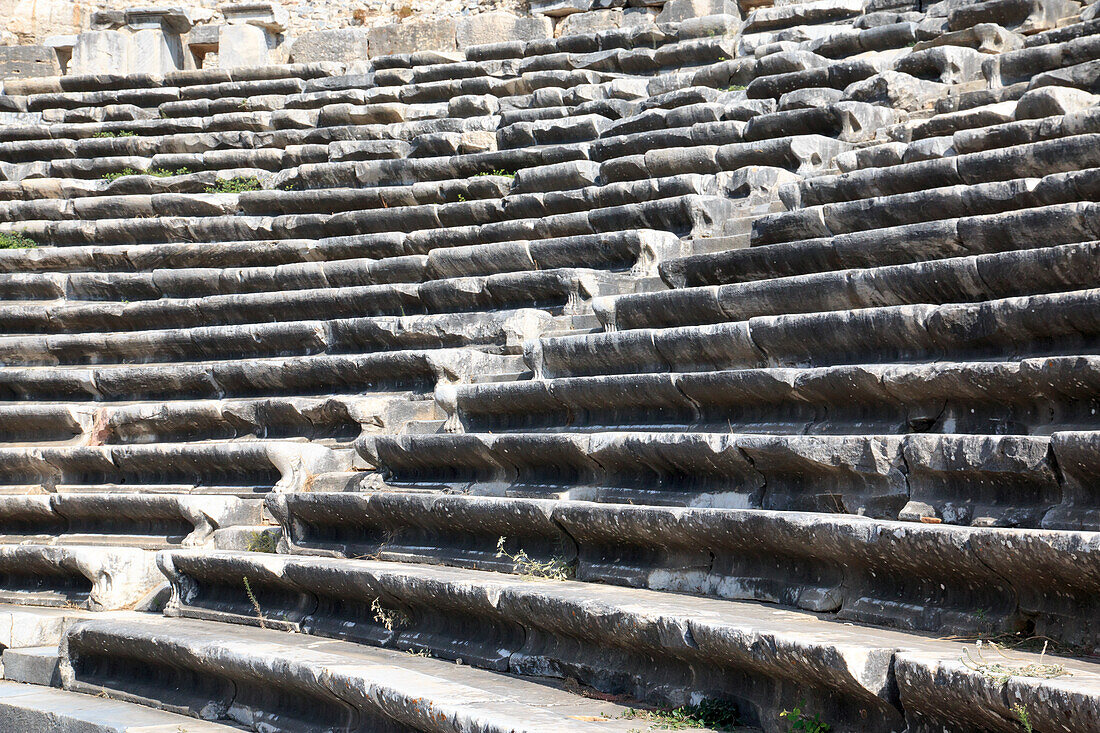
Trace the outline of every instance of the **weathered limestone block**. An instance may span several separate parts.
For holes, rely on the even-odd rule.
[[[343,28],[308,32],[298,37],[294,42],[290,51],[291,62],[332,61],[352,62],[368,60],[368,31],[360,28]]]
[[[196,733],[233,733],[237,728],[151,708],[147,706],[14,682],[0,682],[0,733],[22,733],[28,731],[66,730],[87,733],[113,733],[162,730],[167,731],[187,730]]]
[[[25,602],[34,605],[74,607],[92,610],[108,610],[132,607],[161,582],[153,552],[131,548],[82,546],[0,545],[0,571],[5,581],[0,590],[0,600],[11,603]]]
[[[690,19],[703,18],[710,16],[725,16],[735,18],[739,17],[740,13],[737,3],[730,0],[669,0],[663,6],[655,21],[659,23],[681,23]]]
[[[508,42],[527,41],[552,38],[553,32],[553,23],[548,17],[518,17],[510,13],[493,11],[462,18],[457,25],[456,32],[457,48],[464,49],[469,47]]]
[[[860,14],[863,10],[862,0],[815,0],[811,2],[780,5],[755,10],[746,17],[744,31],[750,33],[829,22]]]
[[[974,49],[957,46],[938,46],[920,51],[916,51],[898,59],[894,66],[894,70],[921,79],[948,84],[957,84],[972,81],[982,77],[982,64],[985,59],[985,55]]]
[[[249,24],[263,29],[273,34],[280,34],[287,30],[289,15],[288,11],[279,4],[271,2],[256,2],[247,1],[230,3],[219,8],[228,24]]]
[[[619,9],[602,9],[567,15],[558,23],[555,31],[558,36],[564,36],[592,34],[602,31],[619,28],[622,23],[623,10]]]
[[[162,74],[184,68],[183,48],[179,35],[157,29],[142,29],[136,31],[129,39],[129,66],[127,70],[132,73],[146,73]]]
[[[228,24],[221,27],[219,35],[219,68],[229,69],[239,67],[253,67],[269,63],[269,52],[272,47],[270,34],[262,28],[252,24]]]
[[[71,74],[94,74],[108,72],[118,73],[128,71],[130,64],[130,46],[128,34],[115,30],[82,32],[78,37],[69,70]]]
[[[1055,27],[1060,19],[1072,14],[1073,4],[1064,0],[987,0],[977,3],[949,2],[948,27],[951,31],[959,31],[983,23],[993,23],[1021,34],[1029,34]]]
[[[428,51],[453,51],[457,49],[457,24],[455,20],[444,19],[433,21],[411,21],[372,27],[368,32],[369,51],[372,57],[406,54]]]
[[[980,23],[971,27],[956,31],[944,33],[932,39],[917,41],[912,50],[919,51],[933,47],[950,45],[968,47],[989,54],[1007,53],[1024,47],[1024,39],[1020,34],[1009,31],[995,23]]]
[[[945,85],[935,82],[925,80],[897,71],[885,71],[852,84],[844,89],[845,98],[911,112],[918,111],[932,107],[938,99],[942,98],[946,91]]]
[[[1038,119],[1069,114],[1094,108],[1100,101],[1100,96],[1078,89],[1056,86],[1038,87],[1026,93],[1018,100],[1015,110],[1015,119]]]
[[[179,35],[187,32],[191,29],[193,22],[190,12],[185,9],[177,7],[170,8],[160,7],[140,7],[125,10],[125,23],[133,30],[161,30]]]
[[[41,46],[0,46],[0,77],[6,80],[33,77],[46,77],[57,76],[62,70],[59,64],[57,55],[52,47],[43,45]]]
[[[554,17],[566,16],[573,13],[586,12],[593,9],[594,0],[531,0],[530,5],[533,14]]]

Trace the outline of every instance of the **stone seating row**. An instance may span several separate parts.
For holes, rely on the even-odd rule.
[[[525,570],[496,550],[500,536],[511,555],[523,550],[529,559],[570,568],[577,580],[742,600],[764,601],[834,615],[838,619],[961,635],[1015,631],[1034,622],[1034,633],[1069,642],[1095,643],[1091,606],[1097,576],[1081,574],[1081,559],[1098,551],[1096,532],[1039,531],[894,522],[850,515],[731,509],[596,504],[582,501],[392,492],[271,494],[264,500],[281,525],[288,554],[429,564],[517,574]],[[183,577],[191,567],[202,573],[198,557],[173,567]],[[1062,607],[1048,601],[1068,589],[1075,599]],[[1042,566],[1040,577],[1024,581],[1032,568]],[[986,607],[986,617],[974,617],[971,608]]]

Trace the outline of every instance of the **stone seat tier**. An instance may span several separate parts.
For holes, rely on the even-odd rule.
[[[819,710],[838,726],[855,725],[872,732],[903,728],[905,713],[943,720],[966,720],[976,727],[999,729],[1000,711],[986,702],[1000,687],[960,663],[964,645],[906,633],[831,623],[818,615],[755,604],[564,580],[524,579],[471,570],[356,560],[275,557],[252,554],[169,552],[159,556],[174,585],[170,614],[259,624],[240,579],[247,576],[267,625],[396,649],[426,649],[435,656],[498,671],[571,677],[600,691],[674,706],[695,696],[734,702],[741,722],[769,726],[783,708],[790,684],[796,684],[809,709]],[[109,622],[91,621],[77,622],[66,637],[62,678],[74,689],[94,689],[70,683],[69,664],[84,670],[84,681],[95,684],[95,671],[107,665],[106,652],[120,653],[126,641],[133,670],[152,656],[139,641],[141,626],[111,635]],[[1063,696],[1072,691],[1075,715],[1086,731],[1094,726],[1095,688],[1100,676],[1094,664],[1064,660],[1073,675],[1064,681],[1020,680],[1020,693],[1039,720],[1058,715]],[[982,706],[943,692],[944,686],[928,682],[945,674],[962,675]],[[191,625],[181,622],[176,633],[160,624],[159,645],[178,645]],[[662,684],[655,685],[651,677],[654,664],[662,669]],[[371,618],[371,607],[378,608],[389,624]],[[119,690],[123,679],[104,680]],[[132,673],[124,683],[141,685]],[[1035,662],[1039,655],[1020,655]]]
[[[0,544],[68,545],[81,544],[140,547],[151,549],[173,546],[200,546],[212,542],[215,530],[238,525],[257,525],[262,523],[262,502],[257,499],[243,499],[229,496],[151,495],[98,493],[81,494],[0,495]]]
[[[530,569],[497,552],[499,538],[513,556],[522,549],[530,560],[565,568],[582,581],[772,603],[830,614],[830,618],[964,636],[1025,631],[1057,639],[1080,650],[1094,649],[1098,642],[1094,595],[1100,575],[1083,573],[1081,558],[1100,552],[1100,535],[1094,532],[1043,531],[904,523],[855,516],[741,509],[680,508],[571,501],[394,492],[304,493],[270,495],[265,501],[282,526],[289,553],[432,564],[523,575]],[[987,609],[982,619],[971,613],[976,606]]]
[[[1030,81],[1043,73],[1078,65],[1100,58],[1100,34],[1092,34],[1060,42],[1054,42],[1012,51],[990,57],[983,65],[983,73],[987,79],[1005,86],[1023,81]]]
[[[805,435],[741,433],[614,431],[586,433],[499,433],[372,435],[362,437],[357,446],[364,459],[379,470],[388,486],[494,496],[552,498],[662,506],[729,507],[862,515],[885,519],[935,517],[957,524],[1094,530],[1098,512],[1089,472],[1095,470],[1096,432],[1056,432],[1048,436],[931,434],[883,435]]]
[[[238,202],[255,205],[260,202],[269,211],[284,213],[331,213],[361,208],[438,204],[449,202],[498,198],[505,196],[513,186],[515,178],[498,175],[483,175],[474,177],[427,182],[420,184],[372,187],[368,189],[348,188],[317,189],[300,191],[270,190],[243,191],[238,196]],[[166,194],[206,194],[208,189],[217,187],[220,181],[233,178],[264,176],[258,169],[231,169],[227,171],[206,171],[162,177],[149,174],[126,175],[111,181],[98,181],[82,179],[27,179],[0,185],[0,199],[8,212],[33,211],[32,203],[46,210],[54,207],[63,213],[69,208],[56,200],[65,200],[109,197],[124,201],[131,197],[149,197]],[[89,202],[72,202],[72,213],[78,206],[88,206]]]
[[[885,363],[967,358],[998,359],[1077,353],[1094,348],[1099,332],[1090,311],[1100,291],[1089,289],[1057,293],[940,305],[916,304],[760,317],[711,325],[636,330],[546,338],[527,344],[525,357],[538,377],[548,377],[622,373],[645,373],[761,367],[801,367],[867,363]]]
[[[628,710],[617,703],[589,699],[544,683],[395,651],[372,648],[348,642],[310,639],[273,630],[243,628],[201,621],[145,617],[130,619],[105,619],[72,628],[62,644],[62,677],[64,688],[188,715],[253,726],[337,727],[352,731],[396,729],[426,733],[450,733],[458,727],[475,726],[486,733],[527,730],[533,733],[625,733],[638,723],[622,717]],[[174,661],[168,666],[155,647],[169,651]]]
[[[382,391],[431,391],[439,379],[461,379],[477,374],[523,371],[519,356],[488,354],[472,348],[393,351],[363,354],[235,359],[136,365],[111,365],[80,367],[6,367],[0,371],[0,401],[108,401],[199,399],[219,399],[232,397],[303,396],[330,394],[355,394]]]
[[[142,484],[209,486],[224,489],[235,486],[233,492],[247,497],[273,490],[291,490],[305,486],[313,475],[330,471],[346,470],[350,460],[346,451],[338,451],[306,442],[251,439],[240,441],[219,441],[102,446],[34,447],[0,447],[0,464],[4,466],[3,485],[26,487],[32,494],[64,485],[70,493],[81,493],[75,486],[102,486],[101,491],[141,491]]]
[[[812,239],[938,220],[996,213],[1083,201],[1100,201],[1100,168],[1088,168],[1083,170],[1052,174],[1041,178],[1016,178],[1003,181],[929,188],[913,193],[881,196],[869,199],[803,207],[786,213],[767,215],[753,222],[752,246]]]
[[[55,304],[0,304],[0,327],[7,333],[56,333],[54,344],[60,351],[72,344],[72,358],[101,346],[111,352],[111,335],[87,338],[88,333],[160,330],[143,337],[121,337],[116,352],[120,358],[138,357],[139,341],[147,341],[155,350],[160,343],[171,357],[181,347],[216,348],[214,341],[264,339],[270,348],[294,347],[294,339],[308,339],[300,343],[304,352],[332,346],[339,351],[397,347],[424,339],[435,346],[462,339],[464,317],[417,318],[416,315],[455,314],[504,309],[541,308],[559,315],[584,312],[584,303],[595,296],[633,290],[636,282],[627,275],[580,269],[534,271],[408,283],[205,296],[198,298],[165,298],[128,303],[82,302]],[[529,322],[538,329],[538,315],[519,314],[527,318],[511,319],[504,315],[489,316],[481,326],[473,325],[469,333],[472,344],[499,341],[504,331]],[[26,340],[7,341],[6,363],[19,363],[26,353],[30,363],[42,359],[51,346]],[[285,328],[229,330],[190,333],[181,329],[280,322]],[[335,319],[343,319],[341,323],[323,324]]]
[[[567,326],[569,318],[554,318],[545,311],[528,308],[488,313],[466,312],[433,315],[336,318],[321,320],[292,320],[248,325],[202,326],[187,328],[149,328],[156,318],[143,325],[140,318],[132,324],[142,330],[93,333],[70,326],[44,340],[41,336],[0,336],[0,363],[7,366],[160,363],[180,361],[317,354],[356,354],[395,350],[476,347],[487,352],[520,353],[523,341]],[[270,313],[270,317],[300,318],[308,309],[290,299],[280,306],[289,310]],[[341,309],[336,301],[324,307],[335,317]],[[521,280],[521,286],[538,284]]]
[[[411,420],[434,420],[445,416],[429,396],[410,392],[376,392],[368,394],[181,400],[154,403],[140,402],[71,402],[33,403],[21,402],[0,404],[0,415],[4,419],[0,440],[7,443],[33,442],[38,445],[54,442],[74,444],[94,440],[100,444],[135,444],[159,441],[174,442],[186,440],[225,440],[247,438],[307,438],[325,445],[346,445],[364,430],[398,432]]]
[[[362,189],[334,188],[300,191],[269,190],[234,193],[167,193],[107,195],[0,202],[0,217],[12,223],[28,221],[27,227],[44,226],[33,222],[76,220],[94,221],[127,218],[224,216],[237,213],[249,216],[340,214],[332,225],[324,228],[334,235],[492,224],[511,219],[570,213],[689,195],[714,195],[722,192],[724,177],[692,174],[595,186],[596,166],[578,162],[526,169],[524,175],[491,175],[406,186],[391,186]],[[532,182],[550,179],[562,188],[538,193],[529,190]],[[380,228],[377,218],[386,217],[395,223],[394,229]],[[373,210],[374,216],[361,213]]]
[[[1096,414],[1097,358],[1092,356],[1060,356],[1013,361],[939,362],[933,364],[865,365],[806,368],[771,368],[659,374],[576,377],[456,386],[451,392],[441,386],[436,398],[449,414],[448,427],[466,432],[494,432],[540,430],[579,432],[624,429],[657,431],[770,432],[781,430],[795,434],[835,434],[931,432],[1041,435],[1068,428],[1093,429],[1100,427]]]
[[[764,315],[922,303],[961,302],[1059,291],[1095,285],[1090,270],[1064,270],[1066,262],[1080,263],[1088,269],[1098,246],[1095,241],[1044,247],[1040,247],[964,257],[953,257],[877,267],[832,270],[723,285],[688,287],[598,299],[592,306],[607,330],[626,330],[642,328],[662,328],[723,322]]]
[[[49,269],[38,273],[27,265],[18,272],[0,273],[0,298],[7,300],[142,300],[270,291],[420,282],[435,279],[581,267],[615,270],[631,269],[638,273],[653,274],[656,263],[680,252],[681,242],[674,234],[652,230],[620,232],[436,249],[425,255],[404,255],[381,259],[361,258],[294,262],[282,265],[243,267],[172,267],[171,258],[164,256],[171,245],[151,248],[160,251],[160,258],[143,258],[133,262],[106,255],[69,257],[65,255],[95,253],[97,248],[60,248],[37,263]]]
[[[20,233],[45,246],[124,244],[213,243],[253,240],[344,237],[347,244],[377,243],[374,247],[366,246],[359,256],[375,258],[427,253],[435,248],[620,232],[632,229],[657,229],[685,236],[703,237],[723,234],[726,221],[736,215],[737,203],[718,194],[682,194],[647,183],[632,187],[640,202],[598,206],[608,201],[598,195],[580,196],[571,203],[566,197],[550,198],[550,205],[560,204],[565,211],[557,213],[533,197],[528,208],[504,211],[499,201],[477,201],[415,207],[354,211],[335,214],[260,216],[243,214],[208,216],[18,222],[3,224],[5,231]],[[404,249],[395,251],[395,241]]]
[[[249,82],[278,79],[293,79],[312,80],[339,74],[345,70],[344,65],[330,62],[309,63],[172,71],[164,75],[140,74],[97,74],[6,80],[5,93],[12,95],[25,95],[49,93],[106,91],[120,89],[139,89],[159,86],[182,87],[230,82]]]
[[[956,133],[952,146],[958,154],[929,160],[855,171],[835,176],[822,176],[801,182],[789,195],[790,205],[811,206],[919,191],[931,187],[1000,181],[1029,176],[1042,176],[1097,166],[1091,153],[1098,146],[1095,132],[1100,124],[1100,112],[1094,109],[1040,120],[1026,120]]]
[[[96,733],[141,733],[145,731],[187,731],[195,733],[239,733],[240,728],[207,721],[199,721],[189,717],[152,709],[146,706],[16,682],[0,681],[0,715],[12,731],[48,730],[52,727]]]
[[[975,256],[1096,240],[1100,235],[1096,222],[1097,203],[1078,202],[875,229],[827,237],[692,255],[663,262],[658,265],[662,280],[677,288],[747,282],[854,269],[873,268],[953,258]]]
[[[163,579],[157,568],[154,552],[138,548],[95,545],[0,545],[0,602],[6,603],[94,610],[109,610],[133,607],[145,598]]]
[[[698,145],[653,149],[648,152],[628,155],[604,162],[600,167],[600,177],[604,184],[693,173],[712,174],[736,170],[750,166],[771,166],[785,169],[805,176],[829,167],[833,158],[848,149],[848,144],[832,138],[812,134],[773,138],[758,142],[743,142],[718,145]]]

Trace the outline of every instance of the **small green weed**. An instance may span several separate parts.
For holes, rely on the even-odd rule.
[[[475,174],[475,177],[496,176],[511,178],[515,178],[518,171],[501,169],[495,169],[490,171]]]
[[[215,185],[206,188],[206,193],[237,193],[262,190],[262,185],[258,178],[254,177],[234,177],[236,178],[218,180]]]
[[[383,606],[379,598],[375,598],[372,602],[371,609],[374,613],[374,619],[383,625],[386,630],[391,632],[396,629],[400,629],[408,625],[411,621],[408,615],[399,609],[388,609]]]
[[[102,180],[112,182],[122,177],[138,175],[150,175],[156,177],[167,177],[185,175],[190,174],[192,171],[184,167],[173,171],[162,168],[151,169],[145,172],[138,171],[131,168],[125,168],[119,171],[107,173],[101,176]]]
[[[193,172],[184,166],[173,171],[162,168],[150,169],[146,174],[156,177],[167,177],[187,175]]]
[[[16,232],[14,233],[0,233],[0,249],[25,249],[36,248],[38,245],[34,240],[21,233]]]
[[[1033,728],[1030,722],[1028,713],[1022,704],[1018,703],[1011,707],[1026,732],[1027,733],[1033,733]]]
[[[109,138],[132,137],[137,137],[137,132],[123,130],[121,131],[103,131],[95,133],[91,136],[94,138]]]
[[[805,702],[801,701],[791,710],[785,710],[780,713],[780,717],[790,723],[789,733],[827,733],[831,730],[831,726],[822,720],[819,714],[811,715],[803,710]]]
[[[123,177],[135,175],[139,175],[139,172],[131,168],[124,168],[123,170],[102,174],[101,179],[106,181],[111,182]]]
[[[502,536],[498,540],[496,557],[506,557],[513,561],[515,570],[524,577],[540,578],[552,580],[564,580],[574,577],[575,571],[573,567],[562,559],[555,557],[545,561],[532,560],[522,548],[517,554],[508,553],[505,549],[507,538]]]
[[[626,719],[634,719],[649,722],[651,729],[680,730],[698,728],[709,728],[720,731],[731,730],[737,723],[737,711],[735,706],[727,702],[715,700],[705,700],[695,705],[687,705],[671,709],[644,710],[630,708],[619,717]]]
[[[722,89],[722,91],[730,92],[737,91],[743,91],[747,88],[745,85],[733,84],[729,86]]]
[[[273,553],[277,552],[278,537],[275,532],[256,531],[251,533],[246,546],[247,550],[252,552]]]
[[[260,627],[266,629],[265,619],[260,605],[256,597],[251,588],[249,580],[246,576],[242,578],[246,594],[253,607],[255,613]]]

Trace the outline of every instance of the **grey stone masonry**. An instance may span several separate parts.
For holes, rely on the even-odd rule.
[[[531,18],[495,12],[297,33],[272,3],[234,3],[214,32],[172,7],[101,13],[75,46],[69,75],[8,77],[0,101],[0,730],[527,733],[628,733],[668,725],[762,733],[807,729],[880,733],[1100,733],[1100,41],[1096,9],[1063,0],[742,2],[539,0]],[[171,36],[206,64],[170,66]],[[89,64],[97,54],[121,63],[111,74]]]

